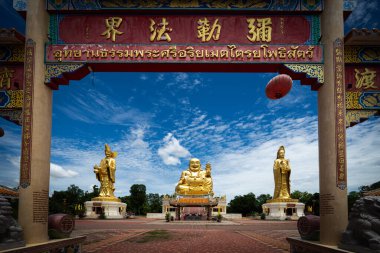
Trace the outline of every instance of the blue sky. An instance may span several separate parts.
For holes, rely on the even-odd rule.
[[[173,193],[181,171],[187,168],[188,160],[192,157],[198,157],[204,166],[207,161],[211,163],[214,182],[214,192],[218,195],[227,194],[229,199],[236,195],[252,192],[256,194],[268,193],[272,195],[274,186],[272,168],[278,147],[283,144],[286,148],[286,157],[290,159],[292,170],[292,190],[315,192],[319,190],[317,99],[317,92],[311,91],[309,86],[301,86],[298,81],[294,81],[292,89],[286,97],[273,101],[265,97],[265,85],[276,73],[257,74],[211,73],[93,73],[79,81],[71,81],[68,86],[60,86],[59,90],[53,92],[53,115],[50,190],[63,190],[73,183],[85,190],[90,190],[92,185],[98,183],[93,172],[93,165],[98,163],[104,155],[104,144],[108,143],[117,153],[116,196],[128,195],[131,184],[146,184],[148,192],[164,194]],[[380,118],[374,118],[347,130],[348,178],[349,190],[356,190],[361,185],[367,185],[380,180],[380,158],[378,154],[380,127]],[[0,184],[14,186],[18,185],[21,135],[21,128],[0,118],[0,126],[5,129],[5,135],[0,140]],[[352,27],[379,27],[378,17],[374,16],[380,2],[361,2],[346,23],[346,32]],[[1,21],[0,26],[24,29],[21,20],[12,16]],[[3,1],[1,9],[6,10],[8,1]],[[5,20],[14,20],[11,24]]]

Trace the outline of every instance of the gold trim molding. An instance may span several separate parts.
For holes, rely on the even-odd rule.
[[[5,92],[7,92],[10,98],[10,101],[9,104],[4,108],[9,109],[22,109],[24,100],[23,97],[23,90],[9,90]]]
[[[317,78],[318,82],[319,83],[323,84],[324,82],[324,69],[323,64],[284,64],[284,66],[296,73],[304,73],[306,74],[308,78]]]
[[[288,198],[290,199],[271,199],[266,201],[266,203],[276,203],[283,202],[281,203],[295,202],[299,202],[299,200],[298,199],[294,199]]]
[[[73,72],[85,65],[83,64],[46,64],[45,71],[45,83],[51,83],[52,79],[51,81],[52,78],[56,78],[63,77],[61,76],[65,73]]]
[[[346,127],[349,127],[356,123],[360,123],[360,122],[365,120],[372,116],[373,116],[378,112],[380,112],[377,110],[347,110],[346,113]]]

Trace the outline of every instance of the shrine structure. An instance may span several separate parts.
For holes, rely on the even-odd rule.
[[[47,225],[50,165],[50,153],[52,114],[52,92],[73,79],[78,80],[90,73],[99,71],[138,72],[275,72],[285,74],[318,92],[318,110],[321,235],[320,240],[321,245],[337,245],[347,224],[347,202],[346,127],[372,115],[378,115],[379,109],[378,102],[379,86],[378,82],[379,44],[362,49],[354,44],[354,37],[346,40],[345,47],[343,35],[343,12],[347,16],[353,7],[351,0],[317,1],[294,0],[290,1],[202,1],[117,1],[97,0],[93,1],[13,0],[14,8],[26,17],[25,47],[23,38],[11,33],[12,43],[5,45],[2,39],[0,70],[1,79],[0,94],[0,115],[22,125],[22,151],[20,169],[20,197],[19,222],[24,229],[26,244],[33,244],[48,241]],[[355,93],[346,97],[355,103],[352,110],[360,110],[346,115],[345,87]],[[354,82],[344,83],[351,77]],[[21,115],[21,111],[20,98],[23,102]]]

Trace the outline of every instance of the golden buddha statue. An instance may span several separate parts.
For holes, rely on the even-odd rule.
[[[277,153],[277,158],[274,162],[273,171],[274,175],[275,187],[273,198],[274,199],[284,199],[291,199],[290,196],[290,176],[291,170],[288,159],[285,159],[285,150],[284,146],[280,146],[280,147]]]
[[[208,194],[213,195],[213,185],[211,175],[211,165],[208,163],[206,166],[206,170],[202,170],[200,160],[196,158],[191,158],[189,164],[188,170],[183,171],[176,187],[176,193],[180,195],[204,195]]]
[[[115,178],[116,164],[115,159],[117,155],[117,152],[112,152],[108,144],[105,144],[105,158],[102,159],[99,165],[94,165],[94,172],[96,176],[100,183],[100,191],[99,196],[91,200],[106,201],[121,201],[116,197],[114,196],[115,186],[114,188]]]

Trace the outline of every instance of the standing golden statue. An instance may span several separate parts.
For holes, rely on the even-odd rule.
[[[105,144],[105,158],[102,159],[99,165],[94,165],[94,172],[96,176],[100,183],[100,190],[99,197],[94,198],[93,200],[104,201],[121,201],[116,197],[114,196],[115,186],[114,188],[115,179],[116,163],[115,159],[117,155],[117,152],[112,152],[108,144]]]
[[[284,146],[280,146],[280,147],[277,153],[277,158],[274,162],[273,171],[274,175],[275,187],[273,199],[281,200],[282,199],[290,199],[290,178],[291,170],[290,166],[289,161],[288,159],[285,159],[285,150]]]
[[[211,174],[211,166],[208,162],[206,165],[206,170],[202,170],[200,160],[196,158],[191,158],[189,164],[188,170],[183,171],[176,187],[176,193],[180,195],[206,195],[208,194],[213,195],[213,184]]]

